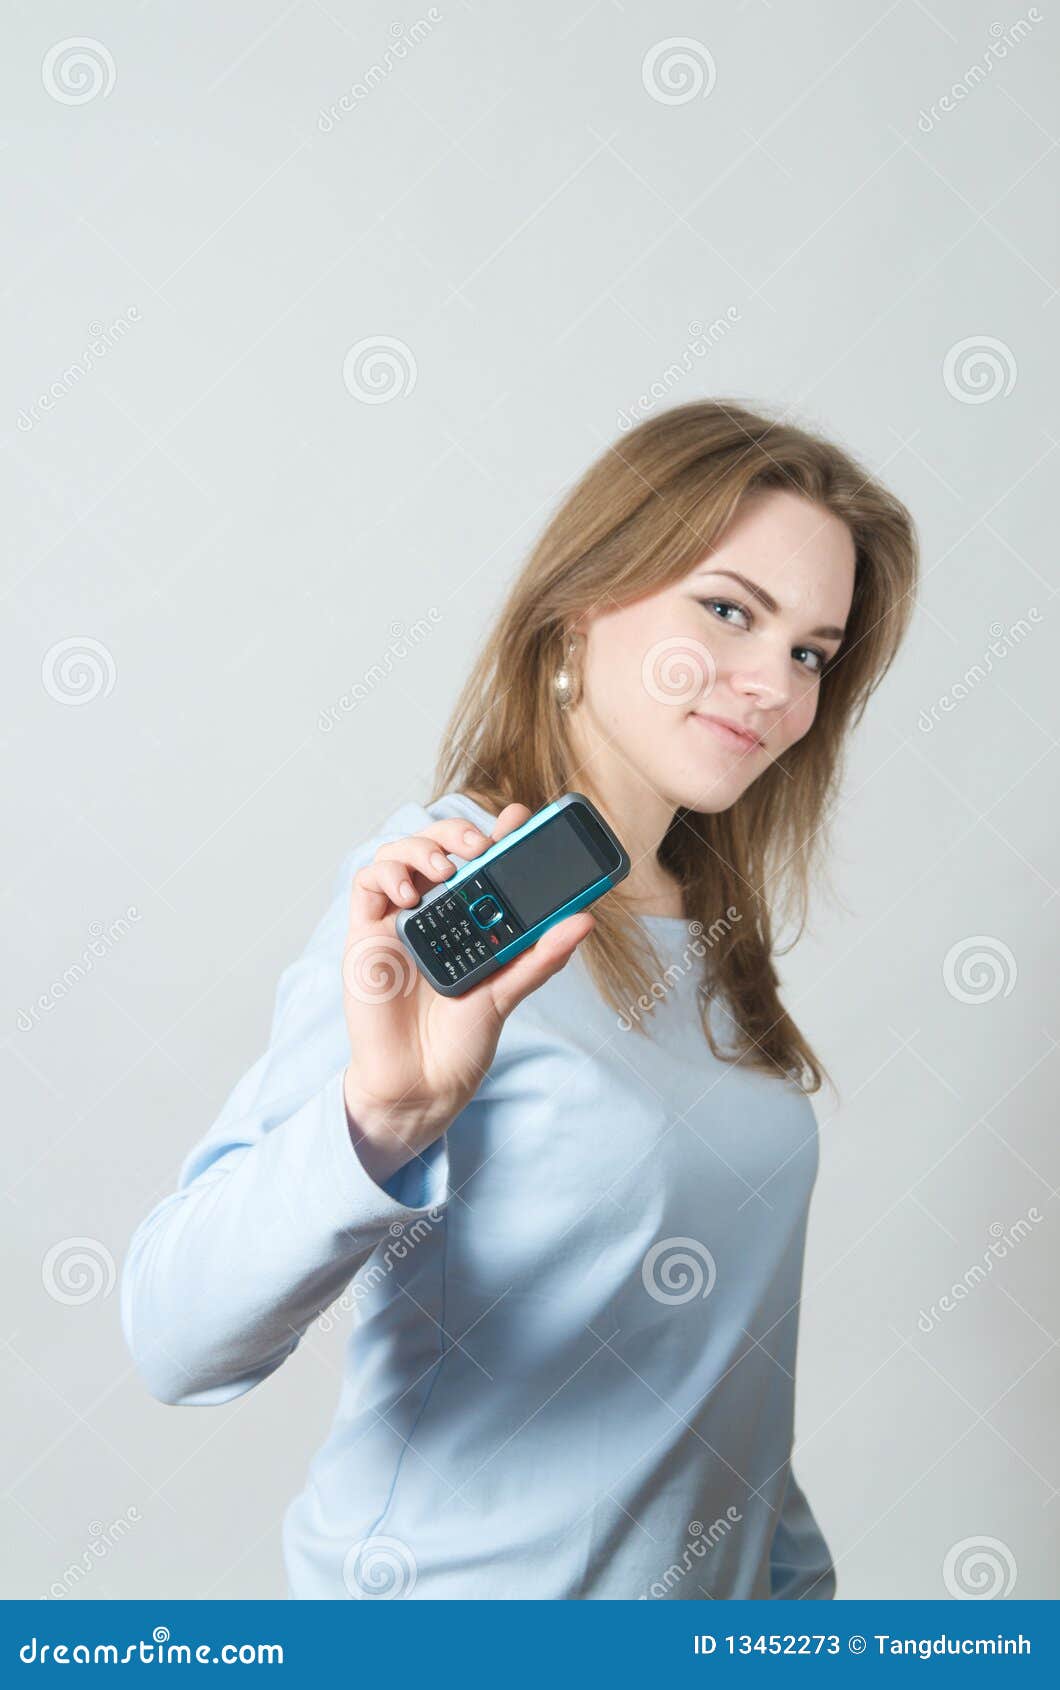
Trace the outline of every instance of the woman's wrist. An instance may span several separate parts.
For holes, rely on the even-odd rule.
[[[362,1164],[376,1183],[383,1184],[416,1155],[417,1151],[390,1122],[382,1117],[357,1095],[350,1081],[350,1072],[348,1068],[343,1075],[343,1096],[348,1131],[351,1143]]]

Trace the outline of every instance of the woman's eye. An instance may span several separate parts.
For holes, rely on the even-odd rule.
[[[711,598],[697,601],[713,615],[729,625],[749,630],[751,624],[751,614],[745,607],[733,601]],[[800,646],[792,649],[792,656],[808,672],[817,676],[824,671],[827,661],[825,654],[816,648]]]
[[[813,648],[798,647],[794,649],[793,654],[799,662],[809,659],[809,663],[804,663],[811,673],[818,674],[822,672],[825,663],[824,654]]]
[[[749,626],[749,615],[743,607],[733,602],[719,599],[708,599],[699,601],[720,619],[738,626]],[[734,618],[743,618],[742,622],[734,621]]]

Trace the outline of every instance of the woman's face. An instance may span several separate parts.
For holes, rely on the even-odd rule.
[[[772,762],[810,730],[816,713],[823,668],[839,649],[854,587],[855,547],[847,526],[833,514],[788,490],[768,489],[749,495],[716,545],[685,578],[620,609],[591,613],[577,624],[586,635],[582,699],[577,712],[576,746],[597,775],[626,786],[633,773],[669,804],[708,812],[726,810]]]

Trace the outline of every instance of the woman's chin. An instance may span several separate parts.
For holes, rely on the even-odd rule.
[[[677,775],[662,779],[656,790],[665,792],[675,806],[705,813],[719,813],[731,807],[751,784],[757,769],[733,770],[731,759],[719,758],[714,766],[709,759],[701,759],[694,770],[684,767]]]

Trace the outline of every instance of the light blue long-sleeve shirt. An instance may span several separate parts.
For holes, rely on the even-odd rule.
[[[435,1144],[381,1185],[367,1173],[349,1137],[341,1079],[350,1056],[342,1006],[341,967],[352,876],[382,845],[446,816],[467,817],[491,832],[493,818],[464,794],[450,792],[429,805],[403,804],[344,860],[331,905],[301,956],[280,978],[268,1050],[237,1085],[216,1122],[184,1160],[176,1188],[137,1227],[123,1264],[121,1320],[146,1386],[165,1403],[221,1404],[255,1387],[292,1355],[308,1326],[339,1297],[354,1312],[334,1423],[282,1525],[289,1594],[296,1598],[823,1598],[836,1590],[829,1551],[791,1469],[795,1356],[805,1231],[818,1154],[814,1111],[794,1084],[714,1059],[702,1033],[697,998],[704,938],[680,918],[644,917],[666,965],[641,1038],[601,1000],[579,954],[512,1012],[478,1093]]]

